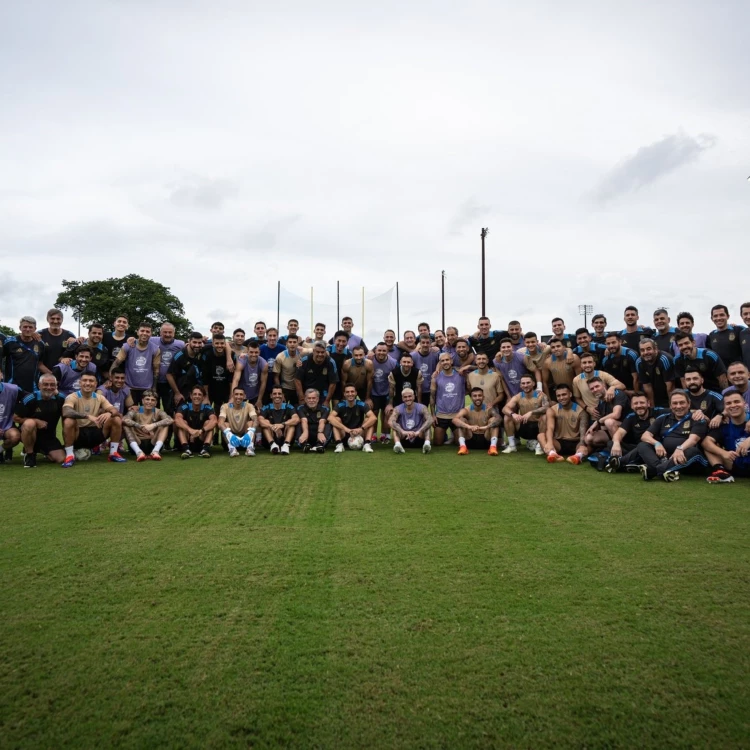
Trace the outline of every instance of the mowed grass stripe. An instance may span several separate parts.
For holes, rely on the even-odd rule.
[[[678,487],[644,483],[632,477],[602,477],[586,467],[550,466],[525,453],[493,460],[477,452],[459,460],[446,448],[430,456],[360,455],[177,461],[170,455],[162,465],[80,465],[70,472],[42,465],[35,473],[4,466],[0,481],[18,477],[15,496],[0,499],[7,529],[0,550],[5,615],[2,644],[2,735],[9,745],[92,744],[128,745],[379,746],[711,745],[742,746],[747,736],[748,619],[747,486],[713,488],[687,478]]]

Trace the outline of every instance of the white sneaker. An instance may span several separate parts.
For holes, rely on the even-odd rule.
[[[278,454],[280,451],[278,444],[275,442],[271,443],[270,452],[273,454]]]
[[[423,454],[427,454],[431,452],[431,447],[432,447],[430,442],[425,442],[422,449]]]
[[[396,444],[395,442],[393,449],[394,453],[401,454],[405,453],[405,450],[401,444],[401,443],[397,442]]]
[[[228,450],[230,458],[231,457],[237,457],[239,454],[238,450],[234,447],[230,446]]]
[[[246,452],[246,456],[255,456],[255,449],[253,445],[251,445],[247,448]]]
[[[280,452],[280,454],[285,455],[289,455],[290,453],[290,447],[288,443],[286,443],[281,447]]]
[[[337,444],[334,450],[334,453],[343,453],[345,450],[343,443],[338,443],[340,444]]]
[[[526,446],[529,451],[535,451],[538,444],[537,440],[532,439],[526,441]]]
[[[503,454],[507,454],[516,453],[517,451],[517,447],[515,446],[508,445],[505,449],[500,452]]]
[[[373,449],[370,443],[365,443],[362,449],[363,452],[368,453],[374,453]]]
[[[534,452],[536,456],[539,456],[544,455],[544,450],[539,442],[537,445]]]

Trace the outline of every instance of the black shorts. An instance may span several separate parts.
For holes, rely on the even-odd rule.
[[[282,388],[284,396],[284,401],[289,404],[295,406],[299,405],[297,393],[295,389],[290,389]]]
[[[157,384],[157,392],[159,396],[161,404],[161,407],[168,415],[173,416],[175,411],[174,406],[174,392],[167,382],[161,382]]]
[[[525,440],[537,440],[539,432],[539,423],[530,421],[516,427],[516,436]]]
[[[377,413],[385,410],[388,404],[389,396],[370,396],[373,404],[373,412]]]
[[[130,395],[135,405],[141,405],[143,397],[144,390],[151,390],[149,389],[140,389],[130,388]]]
[[[453,424],[452,419],[441,418],[437,417],[435,421],[435,426],[436,426],[444,430],[451,429],[456,429]]]
[[[54,451],[61,451],[65,449],[56,436],[57,435],[50,435],[39,432],[38,431],[34,448],[34,453],[40,453],[44,455],[48,455]]]
[[[419,437],[411,441],[404,439],[400,442],[405,449],[412,448],[421,449],[425,442],[424,438]]]
[[[209,390],[208,397],[217,415],[220,413],[221,406],[229,402],[229,390],[217,391]]]
[[[87,448],[92,449],[104,443],[106,439],[101,429],[97,427],[84,427],[79,430],[78,436],[74,444],[74,448]]]
[[[419,403],[425,406],[429,407],[431,393],[428,389],[427,391],[422,391],[419,395]]]
[[[560,455],[567,456],[571,456],[575,454],[579,443],[577,440],[565,440],[561,439],[557,442],[559,442],[561,448]]]
[[[488,440],[482,435],[475,434],[468,440],[466,442],[467,447],[479,449],[480,448],[488,448],[490,445],[490,441]]]

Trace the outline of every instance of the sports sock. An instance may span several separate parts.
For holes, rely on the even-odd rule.
[[[119,445],[119,442],[110,442],[110,451],[109,449],[110,454],[117,453]]]
[[[498,438],[496,437],[492,437],[490,442],[492,447],[496,447],[498,442]]]
[[[163,441],[157,441],[154,447],[153,453],[160,453],[161,450],[163,446]]]
[[[465,446],[466,442],[465,438],[463,437],[459,437],[459,445],[461,446]]]
[[[136,455],[141,455],[139,454],[143,452],[142,451],[140,447],[136,441],[131,441],[129,444],[130,447]]]
[[[66,457],[70,457],[74,456],[74,449],[72,446],[68,447],[66,445],[65,449]]]
[[[574,455],[577,457],[581,460],[583,460],[584,456],[582,453],[578,452]]]
[[[516,437],[514,436],[509,436],[508,438],[508,442],[510,446],[515,447],[517,443],[516,441]]]

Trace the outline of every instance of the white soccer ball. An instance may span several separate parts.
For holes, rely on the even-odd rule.
[[[90,449],[86,448],[82,448],[74,450],[75,459],[78,461],[86,461],[90,458],[92,454]]]
[[[526,445],[527,449],[532,452],[536,450],[539,441],[531,439],[533,440],[527,440]]]
[[[361,436],[354,436],[349,438],[348,445],[351,450],[362,450],[364,443],[364,438]]]

